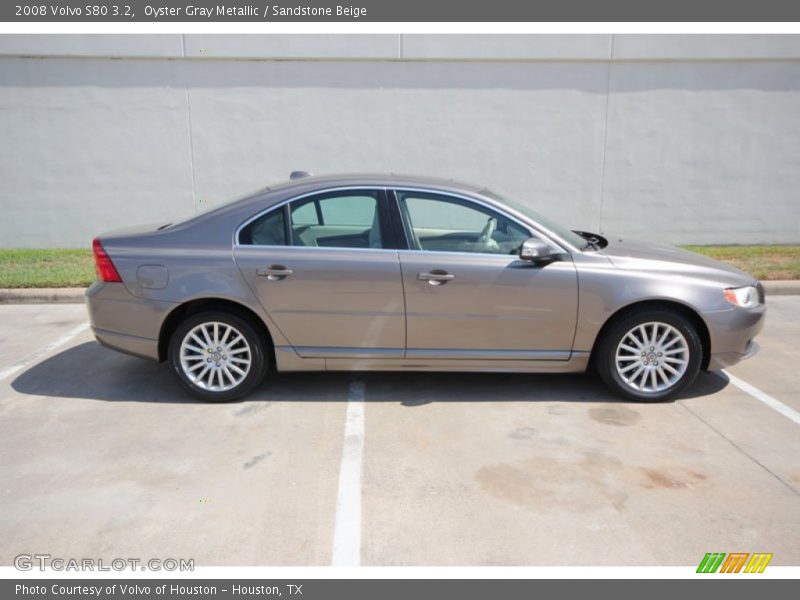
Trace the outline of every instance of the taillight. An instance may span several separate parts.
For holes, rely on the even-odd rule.
[[[102,281],[107,282],[122,282],[121,278],[113,263],[100,242],[99,238],[95,238],[92,244],[98,278]]]

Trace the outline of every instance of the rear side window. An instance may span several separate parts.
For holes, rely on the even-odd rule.
[[[283,208],[278,208],[261,216],[244,227],[240,232],[239,239],[239,243],[243,245],[278,246],[286,245],[286,231],[284,211]]]
[[[380,191],[374,190],[327,192],[301,199],[291,203],[289,212],[290,216],[291,244],[295,246],[307,246],[341,248],[383,248],[382,220],[380,214]]]
[[[381,216],[382,196],[380,190],[357,190],[349,191],[326,192],[291,202],[258,217],[241,229],[238,244],[262,246],[307,246],[341,248],[383,248],[386,224]]]
[[[293,225],[320,225],[320,216],[313,202],[307,202],[292,209],[291,214],[291,218]]]
[[[320,208],[325,225],[349,225],[371,227],[377,211],[377,198],[373,195],[367,196],[359,195],[357,196],[344,196],[328,198],[320,201]]]

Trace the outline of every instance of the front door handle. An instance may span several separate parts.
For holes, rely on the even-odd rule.
[[[422,281],[427,281],[430,285],[437,286],[444,284],[455,278],[455,275],[449,273],[441,269],[435,269],[428,272],[418,274],[418,279]]]
[[[273,281],[281,280],[293,274],[292,270],[287,268],[282,265],[271,265],[267,268],[263,269],[257,269],[256,275],[261,276],[266,276],[268,280]]]

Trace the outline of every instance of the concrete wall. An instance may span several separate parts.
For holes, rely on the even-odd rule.
[[[483,183],[573,227],[675,243],[800,243],[800,36],[464,35],[2,35],[0,45],[0,247],[86,246],[97,232],[134,223],[168,221],[288,177],[290,170],[305,169],[320,173],[367,170],[427,174]]]

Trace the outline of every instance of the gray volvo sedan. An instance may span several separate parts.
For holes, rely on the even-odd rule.
[[[764,324],[764,290],[752,276],[718,262],[677,248],[617,241],[592,233],[570,230],[481,187],[428,178],[372,175],[315,177],[297,172],[289,182],[217,207],[179,223],[117,231],[95,238],[93,245],[99,279],[86,292],[92,328],[101,345],[169,364],[186,389],[205,401],[229,401],[249,393],[272,370],[403,370],[562,373],[595,369],[614,392],[633,401],[667,400],[691,384],[700,370],[720,369],[753,355],[758,349],[753,340]]]

